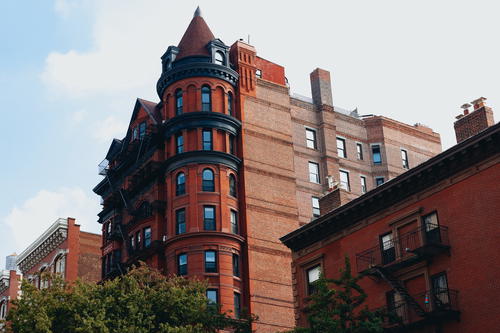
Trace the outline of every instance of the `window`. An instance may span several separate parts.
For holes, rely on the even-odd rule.
[[[211,92],[210,87],[206,86],[203,86],[201,90],[202,112],[203,111],[211,111]]]
[[[239,234],[238,216],[236,211],[232,210],[231,209],[230,214],[231,232],[234,234]]]
[[[235,318],[240,318],[241,312],[241,296],[239,293],[235,292],[234,293],[234,312]]]
[[[182,195],[186,193],[185,188],[185,174],[182,172],[181,172],[177,174],[176,181],[176,194],[177,196]]]
[[[385,181],[384,177],[375,177],[375,182],[376,186],[378,186],[382,185]]]
[[[146,131],[146,122],[141,122],[139,125],[139,139],[143,139],[145,137]]]
[[[350,191],[350,185],[349,176],[349,172],[342,170],[339,171],[340,175],[340,188],[341,188],[347,191]]]
[[[234,155],[235,153],[235,136],[230,134],[229,137],[229,153]]]
[[[309,181],[315,183],[320,183],[319,166],[319,164],[313,162],[309,162]]]
[[[212,170],[210,169],[204,169],[202,173],[202,191],[214,192],[215,190],[214,178],[214,174]]]
[[[183,135],[181,134],[177,134],[176,137],[176,153],[178,154],[183,152],[184,150],[184,144]]]
[[[423,217],[423,223],[425,227],[425,234],[426,242],[429,243],[441,243],[441,238],[439,225],[438,221],[438,217],[436,212],[433,212]]]
[[[318,197],[314,197],[313,195],[312,200],[312,211],[313,217],[318,217],[320,216],[320,212],[319,199]]]
[[[237,197],[236,178],[233,174],[230,174],[229,179],[229,194],[234,197]]]
[[[384,265],[393,262],[396,258],[395,247],[392,233],[388,233],[388,234],[383,235],[380,237],[382,256],[382,262]]]
[[[215,219],[215,207],[213,206],[205,206],[203,207],[204,211],[203,215],[204,217],[204,230],[216,230]]]
[[[183,94],[181,89],[179,89],[175,92],[176,106],[176,115],[179,115],[183,113]]]
[[[146,218],[152,216],[152,208],[149,202],[145,201],[140,206],[138,210],[138,216],[141,218]],[[116,224],[115,227],[116,229]]]
[[[240,266],[239,255],[233,253],[232,257],[233,267],[233,276],[240,277]]]
[[[314,282],[318,280],[320,278],[321,272],[321,265],[317,265],[308,269],[307,270],[307,290],[309,295],[313,294],[316,290],[316,285],[315,287]]]
[[[431,277],[432,291],[433,298],[434,304],[438,309],[444,306],[449,304],[450,300],[448,288],[447,277],[445,272],[443,272],[438,274]]]
[[[217,258],[217,252],[212,250],[207,250],[209,251],[205,251],[205,272],[208,273],[216,273],[217,271],[217,261],[216,256]]]
[[[366,193],[367,192],[367,188],[366,177],[364,176],[360,176],[361,191],[362,193]]]
[[[207,289],[206,294],[206,296],[208,300],[209,305],[214,305],[218,303],[218,290],[216,289]]]
[[[225,65],[224,56],[224,54],[220,51],[216,51],[215,54],[215,63],[221,65]]]
[[[307,148],[316,149],[317,149],[316,132],[315,130],[310,129],[306,128],[306,144]]]
[[[205,150],[212,150],[212,131],[209,129],[204,129],[202,132],[202,149]]]
[[[149,248],[151,246],[152,240],[151,241],[152,237],[151,228],[149,227],[146,228],[145,227],[143,231],[144,235],[144,246],[145,248]]]
[[[231,92],[229,92],[228,95],[228,113],[230,116],[234,116],[233,111],[234,113],[233,108],[233,96]]]
[[[401,149],[402,167],[405,169],[409,169],[409,165],[408,154],[406,150],[402,149]]]
[[[129,249],[131,253],[134,250],[135,246],[135,239],[134,234],[133,234],[129,236]]]
[[[1,302],[0,307],[0,320],[4,320],[6,316],[7,310],[7,301],[5,300]]]
[[[338,138],[336,140],[337,146],[337,150],[338,156],[343,158],[347,158],[347,156],[345,144],[345,139],[336,137]]]
[[[361,143],[356,143],[357,157],[358,160],[363,160],[363,147]]]
[[[132,140],[134,140],[138,139],[138,128],[136,127],[132,129]]]
[[[178,275],[187,275],[188,268],[187,265],[187,254],[183,253],[178,255]]]
[[[185,210],[184,208],[176,211],[176,233],[177,235],[182,234],[186,232],[186,225],[185,214]]]
[[[59,275],[64,279],[65,275],[65,269],[66,257],[61,255],[61,256],[58,257],[55,262],[55,273]]]
[[[141,247],[141,233],[142,232],[138,231],[136,233],[136,249],[140,249]]]
[[[382,163],[381,150],[380,145],[376,144],[371,146],[372,151],[372,155],[373,163],[376,164],[380,164]]]
[[[262,78],[262,70],[260,69],[256,69],[256,77],[261,78]]]

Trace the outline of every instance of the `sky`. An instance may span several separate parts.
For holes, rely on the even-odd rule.
[[[4,123],[0,136],[0,152],[4,162],[0,164],[0,268],[4,266],[5,256],[15,252],[20,253],[59,217],[75,217],[84,231],[101,232],[96,215],[100,210],[99,199],[91,190],[102,179],[97,173],[97,165],[104,158],[112,138],[124,136],[137,97],[158,102],[155,86],[161,72],[160,58],[169,45],[178,44],[198,4],[214,35],[229,45],[242,38],[256,47],[259,56],[284,66],[292,92],[310,97],[309,73],[318,67],[331,71],[334,104],[345,109],[358,108],[360,114],[384,115],[410,124],[424,123],[440,134],[444,150],[455,144],[453,121],[461,111],[460,106],[483,95],[494,110],[496,120],[500,119],[500,45],[498,41],[500,4],[494,1],[432,1],[370,0],[348,1],[255,1],[85,0],[0,0],[0,108]]]

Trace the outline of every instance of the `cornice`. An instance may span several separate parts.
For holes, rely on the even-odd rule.
[[[182,114],[172,118],[164,124],[165,132],[165,137],[167,138],[176,133],[184,129],[199,128],[215,128],[224,130],[233,135],[237,135],[239,130],[241,127],[241,122],[237,119],[231,116],[222,113],[214,112],[198,111],[200,112],[191,112]]]
[[[227,153],[216,151],[206,151],[201,150],[197,151],[191,151],[178,154],[168,159],[164,163],[164,169],[166,173],[186,165],[191,164],[219,164],[224,165],[238,172],[238,170],[241,160],[235,156]]]
[[[173,83],[182,79],[193,77],[208,77],[217,78],[225,81],[236,87],[239,78],[239,74],[231,68],[212,63],[202,62],[196,62],[192,63],[187,63],[181,66],[175,67],[165,72],[163,72],[157,83],[157,92],[161,100],[166,88]]]
[[[18,256],[18,266],[22,273],[24,274],[60,245],[67,238],[68,228],[68,219],[60,218],[53,223],[40,237]]]

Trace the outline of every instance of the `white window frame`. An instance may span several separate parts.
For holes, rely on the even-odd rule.
[[[313,196],[311,197],[312,213],[313,217],[315,218],[320,216],[320,212],[319,197]],[[315,206],[315,202],[317,202],[317,207]],[[317,214],[315,212],[316,210]]]
[[[342,158],[347,159],[347,141],[345,137],[340,136],[336,136],[336,144],[338,157]],[[339,147],[339,141],[340,139],[343,143],[343,147],[342,149],[343,153],[343,155],[342,157],[339,153],[340,148]]]
[[[308,162],[308,166],[309,180],[311,183],[320,184],[321,182],[321,181],[320,174],[321,176],[320,169],[320,164],[315,162],[309,161]],[[316,169],[317,173],[315,174],[311,172],[311,166],[316,166]]]
[[[347,191],[349,191],[351,190],[350,185],[350,172],[347,170],[343,169],[339,169],[339,187]],[[345,188],[343,185],[345,182],[342,181],[342,177],[341,176],[342,174],[346,174],[347,176],[347,185]]]
[[[318,141],[317,130],[309,127],[305,127],[306,141],[306,147],[310,149],[317,150],[318,148]],[[308,132],[312,132],[313,134],[313,140],[310,140],[308,137]],[[312,141],[313,145],[313,147],[309,147],[309,142]]]
[[[361,189],[361,193],[363,193],[363,194],[367,192],[368,192],[367,183],[367,177],[364,175],[360,175],[360,181]],[[363,191],[363,179],[364,181],[364,187],[365,187]]]
[[[408,150],[403,148],[400,148],[400,151],[402,163],[403,170],[404,169],[408,170],[410,167],[409,163],[409,159]],[[403,154],[405,155],[405,159],[403,158]]]
[[[358,160],[364,160],[364,148],[363,143],[359,142],[355,142],[356,146],[356,156]],[[362,147],[361,148],[361,155],[358,151],[358,146]]]

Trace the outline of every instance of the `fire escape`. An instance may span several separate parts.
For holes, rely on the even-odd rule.
[[[410,294],[402,281],[394,275],[402,269],[423,261],[427,261],[442,253],[449,253],[448,231],[447,227],[429,224],[410,231],[397,238],[391,238],[375,246],[356,255],[357,268],[359,272],[385,282],[390,285],[393,291],[398,294],[400,300],[389,306],[387,310],[398,318],[397,322],[387,323],[386,332],[406,332],[409,328],[432,323],[437,323],[447,318],[458,319],[459,313],[457,309],[457,291],[447,289],[431,290],[415,295]]]
[[[155,151],[160,137],[157,132],[156,128],[148,128],[143,136],[129,142],[115,160],[113,168],[109,166],[109,162],[105,159],[99,166],[99,174],[105,176],[105,182],[108,188],[102,196],[104,198],[103,203],[106,208],[102,211],[109,211],[109,213],[102,214],[101,219],[103,223],[105,220],[110,221],[110,228],[105,235],[106,240],[111,241],[117,241],[123,244],[127,244],[129,224],[134,224],[138,219],[139,212],[134,210],[129,198],[133,198],[144,189],[144,186],[158,176],[162,163],[151,160]],[[112,254],[108,262],[109,267],[103,276],[109,277],[124,273],[125,267],[121,261],[121,255],[115,253],[120,250],[113,250]],[[122,214],[119,213],[123,207],[126,213],[133,218],[126,224],[124,224]],[[161,203],[155,203],[155,206],[162,206]]]

